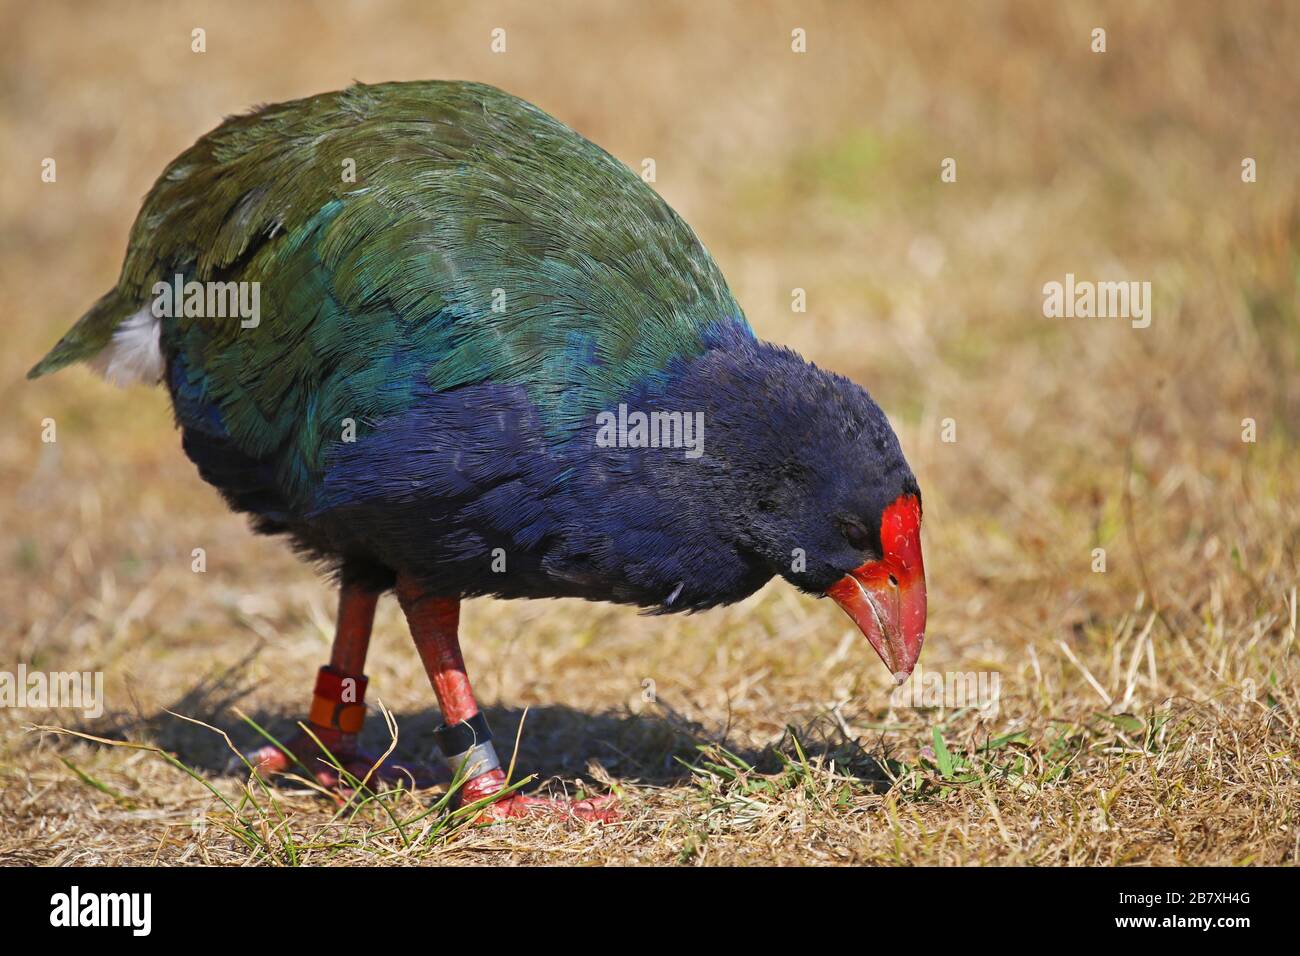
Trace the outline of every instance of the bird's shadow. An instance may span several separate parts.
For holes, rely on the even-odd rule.
[[[483,708],[504,763],[516,758],[517,776],[534,773],[538,779],[592,777],[593,764],[610,779],[653,786],[672,786],[689,781],[700,760],[717,760],[719,747],[761,773],[775,773],[799,755],[834,757],[838,772],[882,793],[890,782],[878,759],[840,732],[833,722],[821,718],[802,728],[790,728],[780,743],[759,749],[730,743],[725,728],[708,728],[684,717],[665,701],[647,701],[639,714],[630,709],[590,712],[562,705],[535,706],[527,709],[493,706]],[[173,754],[185,765],[215,777],[242,772],[231,768],[233,746],[246,751],[266,742],[235,709],[282,742],[291,737],[303,715],[291,708],[273,709],[240,706],[259,685],[248,674],[255,652],[225,670],[204,676],[166,708],[112,713],[70,729],[105,738],[150,743]],[[432,708],[394,714],[399,736],[394,756],[401,761],[433,765],[432,732],[441,720],[439,710]],[[391,741],[382,719],[372,712],[360,739],[364,749],[381,754]]]

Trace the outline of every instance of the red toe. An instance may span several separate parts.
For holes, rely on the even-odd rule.
[[[513,792],[482,809],[474,822],[490,822],[536,815],[559,817],[571,817],[586,821],[607,823],[614,822],[620,815],[620,803],[616,797],[609,795],[577,800],[562,798],[536,797]],[[497,769],[478,776],[465,784],[461,797],[463,803],[473,803],[503,789],[506,781],[503,771]]]
[[[621,809],[618,799],[612,796],[606,796],[577,800],[562,798],[537,797],[513,794],[483,809],[475,822],[489,822],[533,816],[572,817],[588,822],[613,823],[621,817]]]
[[[382,784],[412,788],[424,788],[448,779],[419,764],[400,762],[388,759],[380,763],[378,759],[356,748],[354,739],[312,729],[349,777],[359,781],[365,780],[370,787]],[[287,741],[284,749],[270,743],[244,755],[245,759],[261,775],[310,772],[320,786],[348,794],[352,789],[312,737],[300,731]]]

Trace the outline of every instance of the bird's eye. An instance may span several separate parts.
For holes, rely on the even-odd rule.
[[[870,535],[864,527],[856,522],[844,521],[841,525],[841,529],[845,538],[854,550],[861,551],[867,551],[871,545]]]

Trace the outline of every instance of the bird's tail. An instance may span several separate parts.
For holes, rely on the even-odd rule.
[[[114,288],[98,300],[57,343],[27,374],[27,378],[33,379],[58,370],[77,361],[94,361],[112,343],[120,327],[137,313],[139,304],[123,301],[118,289]]]

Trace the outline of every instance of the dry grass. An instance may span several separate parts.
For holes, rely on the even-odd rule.
[[[1300,524],[1297,239],[1300,235],[1300,16],[1281,4],[1000,4],[792,9],[705,5],[301,5],[265,3],[122,8],[13,4],[0,8],[1,281],[7,342],[1,358],[0,669],[104,670],[109,712],[96,722],[70,712],[0,710],[0,860],[47,863],[795,863],[1280,864],[1300,860],[1296,595]],[[775,584],[738,607],[678,620],[583,603],[472,602],[463,614],[466,656],[495,726],[511,734],[528,707],[519,765],[567,788],[618,786],[627,818],[613,827],[534,823],[475,830],[424,812],[437,794],[368,803],[350,817],[290,785],[268,792],[225,773],[221,737],[167,711],[210,722],[251,743],[233,705],[280,733],[299,715],[328,646],[333,595],[276,542],[253,538],[184,460],[162,394],[113,390],[79,370],[33,384],[20,375],[114,278],[137,202],[166,161],[226,113],[347,83],[436,76],[488,80],[541,104],[632,164],[656,157],[660,189],[711,246],[757,330],[867,384],[892,416],[925,492],[931,624],[923,668],[1001,674],[998,713],[890,707],[888,676],[839,610]],[[434,703],[393,601],[384,602],[370,668],[374,692],[397,714],[400,754],[425,753]],[[1041,285],[1066,274],[1152,281],[1154,324],[1042,318]],[[158,746],[190,765],[237,809],[157,754],[24,730],[48,723]],[[488,53],[488,30],[508,27],[509,53]],[[809,54],[789,53],[791,27],[808,29]],[[1106,26],[1110,52],[1089,53],[1088,32]],[[958,183],[938,183],[942,157],[958,158]],[[189,53],[191,27],[208,29],[208,53]],[[43,157],[58,158],[58,184],[38,181]],[[1240,182],[1241,157],[1258,159],[1259,183]],[[790,313],[791,288],[807,289],[808,313]],[[190,572],[193,547],[208,551],[207,574]],[[57,420],[58,443],[40,443],[45,417]],[[1258,443],[1240,441],[1245,417],[1258,421]],[[1094,547],[1107,549],[1107,572],[1090,571]],[[957,442],[940,441],[942,419],[956,419]]]

